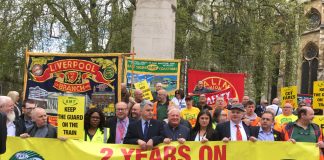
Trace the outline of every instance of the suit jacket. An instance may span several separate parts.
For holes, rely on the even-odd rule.
[[[228,121],[226,122],[217,124],[216,129],[216,140],[221,140],[225,137],[230,138],[231,136],[230,121]],[[243,121],[242,123],[243,127],[245,131],[247,138],[247,140],[250,136],[250,129]]]
[[[107,141],[107,143],[115,143],[116,135],[117,118],[117,117],[113,117],[109,118],[106,122],[106,127],[110,129],[109,132],[110,132],[109,137]],[[136,121],[132,118],[129,118],[129,125],[134,122]]]
[[[7,118],[5,114],[4,113],[0,113],[0,154],[1,154],[5,153],[6,149],[6,145],[7,133],[7,129],[6,124]]]
[[[249,128],[251,129],[251,136],[256,137],[254,138],[258,138],[259,130],[260,130],[260,126],[257,126]],[[280,132],[277,131],[273,129],[274,140],[277,141],[282,141]]]
[[[152,119],[150,122],[149,126],[148,135],[147,139],[144,139],[144,136],[142,128],[142,122],[143,121],[139,120],[133,123],[133,125],[129,125],[128,128],[127,133],[124,139],[123,143],[126,144],[138,144],[137,141],[138,139],[142,140],[146,142],[151,139],[153,140],[153,144],[154,146],[162,142],[163,140],[163,125],[160,121]]]

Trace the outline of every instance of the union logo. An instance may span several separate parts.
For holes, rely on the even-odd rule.
[[[43,71],[43,69],[41,65],[37,64],[35,64],[32,68],[32,74],[36,76],[38,76],[42,75]]]
[[[202,80],[204,84],[205,87],[215,90],[222,91],[229,89],[230,89],[231,94],[232,96],[230,97],[238,97],[238,94],[236,89],[233,85],[232,83],[225,79],[220,77],[214,76],[212,77],[208,77]]]
[[[69,71],[65,73],[66,79],[67,77],[67,82],[72,83],[73,83],[77,80],[79,76],[79,72],[75,71]]]
[[[33,151],[27,150],[23,150],[25,151],[21,151],[17,152],[12,156],[11,157],[9,160],[44,160],[44,158],[40,155],[37,153]]]
[[[104,70],[103,74],[104,78],[109,80],[113,78],[115,76],[115,72],[116,72],[113,66],[109,65],[111,66],[106,67]]]
[[[147,66],[147,69],[151,71],[155,71],[159,69],[159,67],[155,64],[151,64]]]

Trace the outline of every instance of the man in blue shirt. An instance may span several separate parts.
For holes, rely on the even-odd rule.
[[[273,129],[272,127],[274,123],[274,115],[273,113],[269,111],[266,111],[262,114],[261,119],[261,126],[259,126],[251,127],[251,137],[248,139],[254,142],[258,140],[263,141],[281,141],[280,132]]]

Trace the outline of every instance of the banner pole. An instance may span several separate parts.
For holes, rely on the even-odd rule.
[[[184,92],[186,97],[188,95],[187,86],[187,81],[188,83],[187,78],[188,73],[187,75],[188,69],[188,56],[186,56],[185,59],[184,74],[185,72],[184,79]]]
[[[134,66],[135,68],[134,63],[134,46],[132,49],[132,55],[131,53],[132,59],[132,63],[131,78],[130,92],[132,95],[132,89],[134,86]]]

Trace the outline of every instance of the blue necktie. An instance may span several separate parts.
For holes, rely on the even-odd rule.
[[[148,121],[145,122],[144,135],[144,139],[147,140],[148,136]]]

